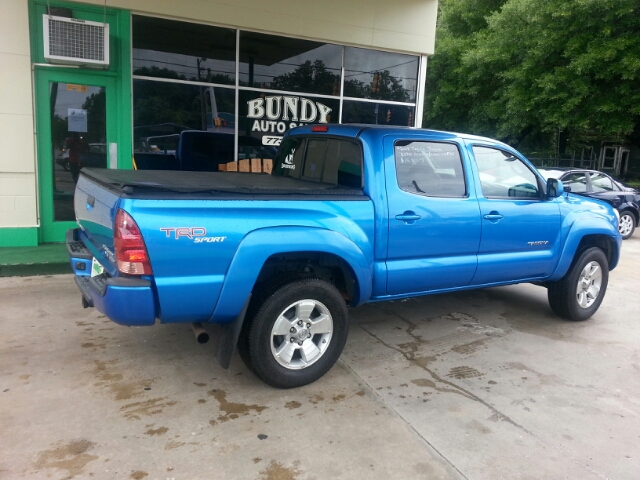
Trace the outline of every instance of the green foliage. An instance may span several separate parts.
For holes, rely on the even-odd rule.
[[[436,52],[429,63],[425,123],[430,127],[462,130],[498,137],[515,144],[553,142],[559,131],[571,134],[573,138],[593,136],[622,138],[631,134],[640,122],[640,9],[637,0],[442,0]]]

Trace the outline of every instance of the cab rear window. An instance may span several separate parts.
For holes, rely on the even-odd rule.
[[[350,140],[321,137],[292,137],[284,140],[274,161],[273,175],[318,182],[352,188],[362,188],[362,153],[359,144]]]

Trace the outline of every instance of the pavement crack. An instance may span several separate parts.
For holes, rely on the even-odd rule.
[[[561,451],[564,456],[582,468],[603,479],[610,480],[610,478],[586,465],[563,448],[549,442],[501,412],[489,403],[471,392],[460,386],[439,376],[439,375],[425,365],[421,364],[415,357],[415,350],[408,352],[388,343],[361,324],[356,324],[367,334],[386,347],[399,353],[404,356],[407,361],[427,372],[434,380],[452,388],[435,387],[437,391],[457,394],[479,403],[484,406],[492,412],[495,418],[507,422],[528,435],[550,448]],[[386,314],[395,317],[408,325],[406,333],[420,343],[424,342],[421,336],[413,334],[413,331],[417,328],[415,324],[397,313],[381,308]],[[450,461],[432,444],[405,419],[397,412],[396,412],[420,437],[456,470],[460,475],[464,476],[456,466]],[[372,389],[380,399],[394,411],[396,410],[391,406],[376,392]],[[355,374],[370,388],[373,388],[359,375]]]
[[[449,388],[435,386],[435,390],[440,392],[457,394],[481,404],[488,408],[496,418],[507,422],[519,429],[529,434],[534,435],[523,426],[519,424],[487,402],[471,392],[452,382],[443,378],[425,365],[423,365],[416,360],[414,355],[388,343],[362,325],[359,325],[365,332],[386,347],[396,351],[401,354],[410,362],[427,372],[435,381],[448,386]],[[402,317],[396,314],[395,316],[405,321]],[[412,323],[407,321],[408,324]]]

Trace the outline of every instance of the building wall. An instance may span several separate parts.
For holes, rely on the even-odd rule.
[[[36,169],[34,139],[34,119],[29,34],[28,4],[26,0],[2,0],[2,15],[0,15],[0,189],[0,227],[33,227],[26,232],[30,239],[30,243],[37,242],[35,228],[38,224],[36,186]],[[9,243],[15,232],[7,232],[0,240],[0,244]]]
[[[331,42],[412,53],[430,55],[434,50],[438,0],[225,0],[107,0],[107,6],[128,9],[135,13],[151,14],[186,20],[225,25],[259,31],[274,32],[297,37],[325,40]],[[90,0],[83,3],[105,5],[103,0]]]
[[[432,0],[291,0],[106,0],[106,7],[126,9],[137,13],[273,33],[349,45],[423,55],[433,54],[438,1]],[[37,169],[30,37],[29,32],[29,0],[1,0],[0,31],[0,158],[0,246],[37,245],[39,224]],[[105,5],[105,0],[86,0],[82,2],[67,1],[65,3],[82,3],[101,7]],[[420,102],[416,114],[422,109]]]

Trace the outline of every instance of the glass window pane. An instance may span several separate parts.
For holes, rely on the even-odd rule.
[[[572,193],[583,193],[587,191],[587,181],[585,173],[574,173],[566,176],[562,181],[564,185],[570,187]]]
[[[310,139],[308,142],[307,152],[303,172],[302,178],[309,180],[321,180],[324,168],[324,164],[326,156],[328,141],[327,139]]]
[[[473,150],[480,178],[483,194],[486,198],[495,197],[539,198],[536,175],[519,159],[508,152],[493,148],[474,146]]]
[[[304,139],[300,138],[287,138],[282,144],[275,159],[272,174],[278,176],[284,176],[292,178],[299,178],[303,163],[304,155]]]
[[[235,94],[233,89],[134,79],[133,84],[134,148],[134,158],[138,169],[157,169],[215,171],[219,163],[224,163],[234,160],[233,153],[235,110]],[[183,133],[197,131],[188,135]]]
[[[342,123],[359,123],[379,125],[414,126],[414,107],[411,107],[378,103],[351,101],[345,100],[343,104]]]
[[[274,162],[273,175],[316,181],[358,189],[362,189],[362,155],[360,146],[355,142],[348,140],[341,140],[329,138],[303,138],[289,137],[282,143]]]
[[[591,183],[593,192],[608,192],[614,190],[613,185],[611,179],[607,176],[603,174],[599,173],[591,173]]]
[[[416,141],[400,141],[395,143],[395,157],[397,181],[399,188],[410,193],[430,196],[447,197],[462,197],[466,195],[466,184],[460,155],[457,146],[452,144]]]
[[[236,30],[193,23],[182,22],[158,18],[132,15],[132,62],[134,75],[190,80],[235,85]]]
[[[239,129],[240,135],[252,136],[261,140],[263,145],[277,146],[286,131],[296,126],[314,123],[338,123],[339,99],[309,97],[290,95],[279,95],[275,94],[241,90],[239,97]]]
[[[356,188],[362,188],[362,153],[359,145],[353,142],[334,139],[330,139],[328,144],[327,155],[325,166],[322,176],[322,181],[326,183],[335,184]]]
[[[329,95],[340,95],[340,78],[342,59],[342,47],[340,46],[299,39],[249,32],[241,32],[240,43],[240,85],[244,86]]]
[[[345,83],[344,92],[345,96],[407,102],[415,102],[417,84],[419,57],[410,55],[378,51],[352,47],[345,47]]]
[[[53,160],[53,177],[54,221],[75,221],[73,197],[80,170],[84,167],[107,168],[106,131],[106,93],[104,87],[64,83],[50,82],[51,132]]]

